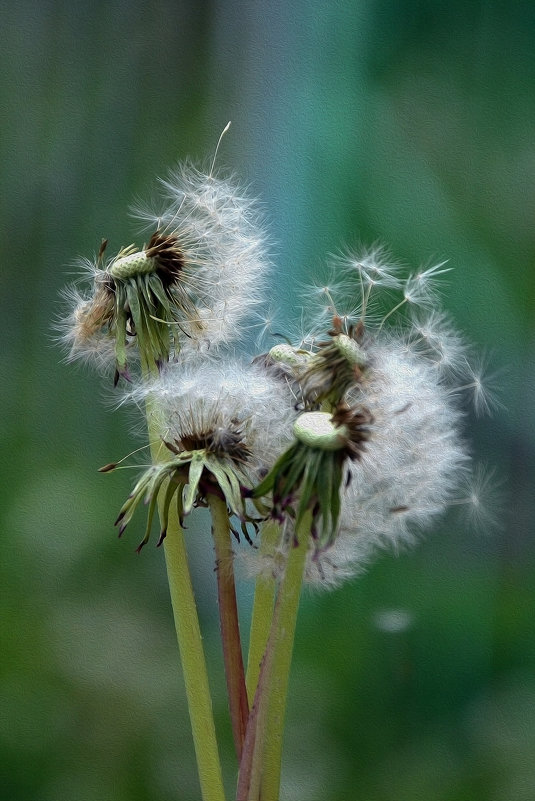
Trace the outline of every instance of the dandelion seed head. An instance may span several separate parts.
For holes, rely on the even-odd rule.
[[[139,208],[134,213],[144,221],[151,233],[148,243],[141,247],[129,246],[110,259],[104,259],[105,242],[94,262],[82,262],[89,287],[79,297],[76,289],[66,294],[71,309],[62,322],[63,340],[69,348],[69,357],[103,362],[109,359],[108,339],[114,341],[117,375],[127,375],[127,356],[139,349],[145,362],[160,364],[175,356],[184,347],[202,352],[241,339],[243,326],[261,301],[270,264],[265,236],[256,203],[242,190],[234,179],[207,175],[187,163],[176,169],[161,186],[158,212]]]
[[[368,444],[360,462],[350,465],[350,484],[344,497],[343,524],[379,545],[398,545],[412,540],[414,531],[428,526],[447,508],[462,475],[468,468],[469,458],[460,430],[462,416],[430,363],[407,351],[402,341],[386,336],[367,344],[370,364],[357,390],[352,393],[354,402],[366,406],[373,418]]]
[[[181,441],[186,433],[191,437],[210,434],[213,440],[222,443],[233,440],[238,429],[249,452],[248,465],[251,470],[259,472],[272,462],[290,440],[292,424],[296,414],[293,408],[293,399],[286,383],[275,377],[259,365],[247,365],[238,360],[213,362],[195,360],[188,363],[168,364],[157,379],[130,392],[127,398],[139,404],[149,404],[150,412],[162,438]]]
[[[303,298],[317,310],[310,318],[308,334],[276,351],[289,374],[293,374],[297,408],[325,413],[336,403],[345,403],[353,414],[365,414],[366,440],[358,459],[346,461],[346,486],[341,489],[341,512],[337,534],[330,538],[311,536],[305,580],[320,586],[332,586],[360,571],[381,547],[398,551],[415,542],[450,507],[462,504],[485,519],[485,487],[472,463],[463,430],[463,400],[471,393],[477,411],[487,411],[496,403],[492,385],[489,393],[484,361],[475,361],[470,347],[440,306],[440,285],[448,269],[444,262],[409,273],[407,278],[382,249],[372,249],[360,255],[346,253],[335,262],[326,281],[318,281],[306,289]],[[292,539],[292,519],[285,521],[286,533],[273,561],[279,565]],[[346,309],[353,309],[354,319],[341,315]],[[469,484],[471,489],[463,494],[459,488]],[[268,561],[266,570],[278,571]]]

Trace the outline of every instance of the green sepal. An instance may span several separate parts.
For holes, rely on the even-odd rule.
[[[150,286],[150,291],[160,306],[161,310],[164,314],[157,314],[157,316],[162,316],[164,319],[172,317],[169,297],[166,293],[160,278],[156,275],[152,275],[150,283],[147,279],[147,287]],[[160,310],[153,301],[153,304],[159,313]],[[149,275],[145,277],[149,280]]]
[[[310,450],[307,456],[301,482],[301,491],[296,516],[296,527],[298,526],[304,514],[309,507],[311,500],[315,494],[318,468],[321,458],[322,452],[314,450]]]
[[[331,530],[329,536],[329,544],[331,544],[336,535],[341,508],[341,488],[343,476],[343,466],[344,462],[337,458],[333,467],[333,483],[331,515],[332,515],[331,524]]]
[[[151,279],[154,277],[150,274],[145,274],[137,277],[137,285],[139,289],[147,307],[156,307],[152,297],[152,290],[153,282]]]
[[[259,498],[269,493],[273,489],[278,476],[283,472],[283,469],[286,465],[291,463],[297,444],[294,444],[279,457],[271,469],[261,482],[253,490],[250,497]]]
[[[116,304],[115,347],[115,355],[119,374],[124,374],[126,370],[127,359],[126,352],[127,345],[126,332],[127,317],[124,307],[124,303],[120,301],[120,297],[121,293],[118,293]]]
[[[138,546],[136,550],[139,553],[145,544],[149,541],[152,524],[158,496],[158,491],[154,491],[151,496],[150,501],[147,517],[147,521],[145,530],[145,534],[143,539]]]
[[[138,481],[127,499],[121,508],[114,525],[120,524],[119,536],[121,535],[131,519],[137,507],[141,501],[150,482],[154,473],[154,468],[149,468]]]
[[[277,494],[288,496],[295,493],[301,484],[303,475],[310,458],[313,458],[315,452],[300,443],[296,443],[291,450],[289,463],[290,467],[288,473],[281,476],[281,482],[276,485]]]
[[[166,489],[163,503],[161,509],[161,522],[160,541],[162,541],[166,534],[168,526],[169,514],[169,509],[173,496],[177,490],[179,485],[175,480],[174,475],[171,475]]]
[[[178,519],[182,528],[184,527],[183,523],[185,515],[184,509],[183,488],[184,485],[181,485],[178,492],[176,493],[176,497],[177,513]]]
[[[316,480],[316,493],[322,520],[322,538],[326,530],[328,530],[330,539],[333,517],[333,488],[336,495],[334,487],[332,464],[334,460],[332,457],[336,454],[329,454],[331,464],[327,465],[322,465],[322,467],[318,472]]]
[[[232,471],[232,467],[227,468],[213,459],[207,457],[205,464],[206,468],[212,473],[225,498],[226,503],[229,508],[231,513],[243,520],[244,514],[244,507],[239,484],[235,476]]]
[[[138,289],[136,280],[132,278],[125,285],[126,296],[128,304],[134,324],[135,330],[138,337],[143,335],[142,328],[141,311],[138,293]]]
[[[183,512],[185,516],[190,513],[194,505],[197,495],[198,488],[204,467],[204,451],[193,451],[191,458],[188,476],[188,484],[184,493]]]

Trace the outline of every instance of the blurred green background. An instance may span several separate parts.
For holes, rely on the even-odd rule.
[[[271,296],[286,321],[299,316],[292,290],[344,244],[387,242],[397,257],[413,264],[449,258],[445,304],[469,338],[491,353],[492,368],[501,369],[503,407],[490,419],[468,420],[477,457],[495,467],[503,503],[498,525],[491,531],[462,530],[457,517],[447,520],[416,549],[396,557],[386,553],[359,579],[330,594],[307,594],[301,607],[288,713],[282,801],[531,801],[535,796],[535,566],[534,562],[535,372],[535,5],[531,2],[453,2],[364,0],[268,2],[102,2],[21,1],[1,3],[0,82],[1,271],[4,331],[0,352],[2,407],[2,609],[0,757],[3,797],[12,801],[197,801],[199,792],[161,552],[151,547],[136,557],[142,519],[118,543],[112,523],[129,487],[131,474],[98,475],[96,468],[132,449],[131,416],[110,410],[110,390],[90,371],[66,365],[52,339],[51,324],[61,311],[57,293],[73,276],[73,258],[93,255],[105,235],[113,251],[135,239],[136,229],[126,212],[132,199],[151,190],[154,178],[186,155],[206,163],[227,120],[234,123],[221,148],[219,162],[237,172],[260,198],[269,222],[277,268]],[[189,535],[208,658],[213,667],[214,701],[230,798],[233,784],[233,761],[218,643],[210,542],[194,528]],[[253,589],[245,584],[240,591],[245,611]]]

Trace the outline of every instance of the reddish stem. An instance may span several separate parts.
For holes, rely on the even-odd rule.
[[[230,528],[226,503],[211,493],[207,498],[212,516],[212,530],[215,548],[220,624],[231,722],[237,758],[241,760],[249,713],[236,598]]]

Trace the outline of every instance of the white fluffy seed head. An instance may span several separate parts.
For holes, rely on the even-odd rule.
[[[197,360],[186,364],[169,364],[162,372],[159,378],[129,394],[130,399],[147,405],[155,428],[162,439],[170,442],[179,441],[184,437],[212,431],[223,448],[227,434],[230,442],[238,429],[242,434],[243,442],[250,454],[247,465],[242,466],[256,479],[263,470],[267,469],[290,442],[295,415],[293,398],[285,382],[276,378],[259,366],[248,366],[237,360],[216,363]]]
[[[377,250],[358,256],[345,255],[334,263],[328,285],[316,285],[309,293],[309,299],[320,305],[309,339],[321,342],[329,328],[345,331],[363,354],[353,383],[343,398],[353,410],[365,410],[372,420],[366,445],[359,459],[346,464],[347,486],[343,492],[340,532],[332,544],[324,548],[311,541],[306,580],[321,586],[332,586],[361,570],[379,547],[398,549],[414,541],[418,531],[429,528],[451,505],[474,509],[481,517],[484,492],[462,492],[463,485],[477,486],[478,471],[472,468],[468,447],[462,435],[463,417],[460,404],[471,394],[477,411],[488,411],[495,400],[482,366],[475,367],[471,349],[439,305],[439,284],[447,268],[442,264],[410,273],[404,279],[398,267],[387,265],[384,251]],[[313,343],[312,354],[318,349]]]
[[[364,539],[377,546],[394,545],[411,541],[415,530],[427,527],[447,508],[469,463],[467,448],[460,435],[461,415],[453,402],[448,387],[442,383],[431,363],[411,352],[396,337],[384,335],[367,343],[370,365],[357,389],[350,393],[350,402],[363,405],[373,416],[369,440],[360,460],[349,465],[350,482],[343,501],[342,526],[353,531],[356,539]]]
[[[161,184],[161,196],[152,210],[137,208],[133,213],[150,228],[156,228],[167,235],[175,235],[184,253],[184,281],[194,299],[203,333],[193,339],[210,343],[210,347],[237,339],[241,334],[240,327],[262,300],[266,279],[271,267],[267,251],[267,238],[262,226],[258,205],[239,185],[235,179],[204,172],[187,163],[179,166]]]
[[[361,572],[380,548],[399,549],[415,541],[417,532],[429,528],[451,505],[468,505],[460,488],[469,481],[470,459],[460,431],[462,416],[448,388],[430,360],[408,349],[404,340],[384,331],[364,343],[369,362],[358,384],[347,393],[346,400],[353,409],[366,409],[373,421],[369,426],[369,436],[358,460],[347,461],[339,532],[332,544],[322,548],[314,539],[310,540],[305,580],[318,588],[331,588]],[[277,552],[258,566],[259,570],[280,576],[285,554],[292,543],[292,535],[288,531]]]
[[[64,305],[67,311],[58,318],[55,324],[59,342],[66,352],[66,361],[79,361],[90,363],[100,371],[105,372],[115,363],[115,346],[114,341],[100,325],[95,325],[94,318],[94,299],[88,291],[82,292],[77,285],[64,288],[61,294]],[[85,273],[90,272],[93,280],[94,274],[93,265],[84,260],[81,265]]]
[[[150,235],[159,232],[164,238],[175,241],[180,255],[180,269],[175,279],[176,283],[168,287],[170,305],[178,309],[177,319],[166,322],[186,353],[205,351],[240,339],[263,296],[266,279],[270,269],[266,240],[257,205],[233,179],[205,173],[186,163],[178,168],[162,184],[157,211],[137,210],[135,214],[144,221]],[[115,355],[111,342],[114,327],[113,280],[124,281],[133,273],[137,276],[153,273],[157,264],[142,247],[131,246],[105,262],[104,243],[99,254],[93,261],[83,259],[79,262],[88,290],[81,292],[75,288],[64,293],[70,308],[58,325],[62,340],[69,349],[68,359],[80,358],[107,365],[115,364]],[[106,300],[111,303],[111,325],[107,312],[99,317],[106,278],[111,283]],[[90,316],[86,314],[89,301],[93,303]],[[129,338],[128,350],[136,351]]]

